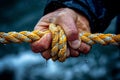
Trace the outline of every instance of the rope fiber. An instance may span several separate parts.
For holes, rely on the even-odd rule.
[[[0,42],[1,44],[14,43],[29,42],[29,43],[39,40],[43,35],[51,32],[52,34],[51,52],[50,55],[52,56],[52,60],[54,61],[59,60],[60,62],[64,62],[66,58],[67,52],[67,38],[62,28],[58,25],[52,24],[52,22],[49,26],[49,30],[43,32],[38,30],[31,31],[33,32],[28,31],[14,32],[16,31],[6,33],[4,32],[0,32]],[[87,32],[81,32],[83,33],[79,33],[79,36],[82,41],[90,45],[99,44],[106,45],[110,44],[115,45],[119,45],[120,43],[120,34],[116,35],[114,34],[110,34],[96,33],[92,34]]]

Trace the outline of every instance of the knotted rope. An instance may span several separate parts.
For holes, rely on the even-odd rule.
[[[50,55],[52,56],[52,60],[54,61],[59,60],[61,62],[65,61],[67,53],[66,50],[67,52],[67,39],[65,34],[62,28],[59,26],[51,23],[49,27],[49,30],[47,31],[41,32],[43,31],[35,30],[31,32],[29,31],[13,32],[4,33],[6,32],[0,32],[0,43],[1,43],[5,44],[15,42],[13,43],[29,42],[33,42],[39,40],[43,35],[51,32],[52,34],[52,38],[51,51]],[[93,34],[85,32],[81,32],[83,33],[79,33],[79,36],[82,41],[90,45],[96,44],[96,43],[104,45],[112,44],[113,45],[119,45],[120,41],[120,34],[117,35],[113,34],[107,34],[97,33]]]

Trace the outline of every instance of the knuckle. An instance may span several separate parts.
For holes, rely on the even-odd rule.
[[[63,11],[61,12],[57,15],[58,18],[65,17],[66,16],[66,12]]]

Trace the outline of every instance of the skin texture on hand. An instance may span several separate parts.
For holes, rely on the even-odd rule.
[[[34,30],[36,30],[45,31],[49,29],[49,24],[52,23],[56,24],[61,26],[65,32],[65,33],[67,37],[68,43],[69,43],[67,53],[68,53],[67,57],[71,57],[69,56],[75,57],[79,56],[80,53],[88,53],[90,49],[90,46],[86,44],[79,39],[79,35],[78,35],[79,33],[84,31],[85,32],[90,32],[90,29],[88,20],[82,15],[78,13],[71,9],[67,8],[61,8],[42,17],[35,27]],[[41,39],[37,41],[32,43],[31,46],[31,47],[33,51],[34,52],[38,53],[40,52],[45,59],[49,59],[51,57],[50,54],[50,45],[52,40],[52,36],[51,33],[47,33],[49,34],[45,34]]]

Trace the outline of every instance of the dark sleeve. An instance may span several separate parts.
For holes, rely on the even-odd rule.
[[[109,4],[107,4],[111,1],[109,0],[110,1],[106,0],[101,1],[103,0],[48,0],[48,3],[45,9],[44,15],[45,14],[46,14],[60,8],[64,8],[67,7],[73,9],[78,12],[81,13],[89,20],[92,33],[93,32],[103,32],[108,26],[113,17],[115,17],[117,10],[115,13],[114,9],[115,8],[111,6],[113,5],[112,2]],[[120,8],[119,6],[118,8]]]

